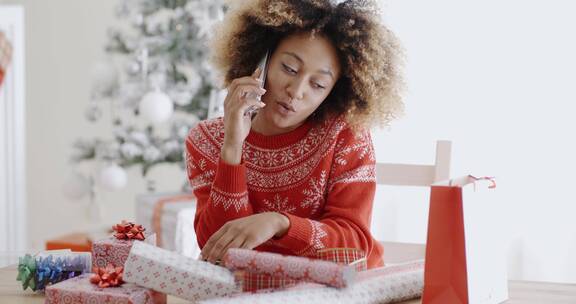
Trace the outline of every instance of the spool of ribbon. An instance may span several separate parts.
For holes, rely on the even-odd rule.
[[[58,282],[62,280],[62,275],[63,271],[62,266],[63,263],[61,259],[57,258],[55,261],[52,256],[42,258],[41,256],[37,261],[36,272],[37,289],[41,290],[45,288],[49,284]]]
[[[115,267],[111,264],[109,264],[105,267],[94,267],[93,270],[94,274],[90,277],[90,282],[97,285],[101,288],[114,287],[122,285],[124,283],[123,278],[123,267]]]
[[[90,271],[91,259],[90,253],[74,253],[70,252],[64,254],[34,255],[27,254],[19,259],[17,280],[22,282],[23,290],[29,288],[35,291],[43,290],[48,285],[57,283],[64,280],[69,279]]]
[[[17,280],[22,282],[23,291],[29,288],[34,291],[37,291],[35,278],[36,268],[36,261],[31,255],[27,254],[23,257],[20,257],[19,260]]]
[[[114,236],[118,239],[125,240],[133,239],[137,240],[141,240],[141,241],[145,239],[144,233],[145,229],[142,225],[136,224],[124,220],[119,224],[117,224],[112,227],[115,232]]]

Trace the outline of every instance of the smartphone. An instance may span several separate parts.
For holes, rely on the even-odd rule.
[[[261,60],[258,65],[258,66],[262,72],[260,74],[258,78],[259,79],[261,84],[261,88],[264,88],[268,68],[268,64],[270,53],[268,50],[265,55]],[[259,108],[255,106],[251,106],[245,111],[244,115],[247,116],[251,116],[255,114],[258,110]],[[250,93],[247,97],[255,98],[259,101],[261,101],[261,96]]]

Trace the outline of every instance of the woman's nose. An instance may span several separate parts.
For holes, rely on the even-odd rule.
[[[305,97],[304,96],[305,84],[303,80],[299,79],[295,79],[289,83],[286,89],[288,94],[289,94],[292,99],[301,100]]]

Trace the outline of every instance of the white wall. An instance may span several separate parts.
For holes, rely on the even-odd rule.
[[[511,277],[517,279],[576,282],[576,232],[572,219],[576,213],[572,182],[576,164],[572,158],[576,151],[573,137],[568,136],[576,127],[571,117],[575,112],[576,92],[572,90],[576,72],[576,19],[571,18],[576,8],[572,1],[429,1],[387,0],[385,18],[403,42],[408,54],[407,77],[410,90],[406,100],[406,115],[388,130],[374,133],[379,162],[432,162],[435,139],[448,139],[454,141],[452,174],[496,175],[503,209],[494,211],[505,213],[509,219]],[[67,201],[59,191],[70,168],[67,162],[73,140],[79,136],[108,136],[110,132],[108,124],[90,125],[83,117],[90,87],[89,76],[91,64],[102,57],[106,28],[114,22],[113,14],[114,0],[88,1],[60,0],[56,1],[0,0],[0,4],[19,3],[26,7],[27,83],[27,182],[29,242],[31,248],[42,248],[44,239],[73,230],[86,229],[94,225],[86,221],[84,205]],[[374,210],[380,237],[390,240],[424,241],[427,210],[427,194],[425,189],[385,189]],[[128,189],[118,193],[105,193],[98,199],[104,206],[106,224],[133,217],[133,196],[145,188],[137,170],[130,170]],[[173,168],[160,168],[152,172],[161,189],[174,189],[180,186],[180,172]]]
[[[502,208],[493,212],[504,213],[508,220],[508,233],[511,244],[509,255],[510,277],[516,279],[576,282],[576,229],[573,218],[576,213],[576,197],[573,191],[576,168],[576,140],[573,134],[576,129],[576,92],[573,88],[576,77],[576,4],[572,1],[426,1],[386,0],[385,20],[402,40],[408,54],[407,75],[409,90],[406,101],[406,115],[388,130],[374,133],[378,161],[432,163],[436,138],[453,140],[453,176],[468,174],[497,176]],[[375,212],[387,220],[396,222],[396,229],[384,222],[379,234],[383,239],[425,242],[425,236],[428,193],[424,190],[404,189],[388,189],[379,195]]]

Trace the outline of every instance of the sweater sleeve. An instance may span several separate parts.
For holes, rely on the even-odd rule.
[[[289,218],[290,226],[287,232],[281,237],[273,240],[274,244],[287,249],[296,255],[312,255],[318,250],[325,248],[333,248],[340,247],[361,249],[368,255],[381,255],[382,248],[373,239],[369,230],[376,184],[375,179],[375,159],[373,146],[370,135],[367,131],[355,136],[348,128],[340,135],[336,145],[330,174],[328,180],[324,207],[318,218],[312,219],[300,217],[286,212],[281,213]]]
[[[246,176],[246,168],[244,164],[232,165],[225,163],[217,154],[213,157],[218,161],[209,161],[197,146],[199,140],[204,140],[199,132],[203,132],[200,127],[195,127],[190,133],[186,141],[186,167],[189,181],[197,200],[197,204],[194,225],[199,246],[203,248],[208,239],[228,221],[254,214],[253,209],[248,200],[248,196]]]

